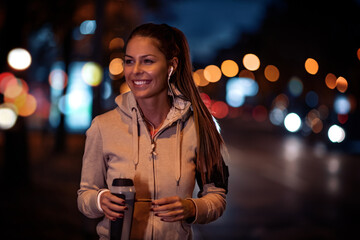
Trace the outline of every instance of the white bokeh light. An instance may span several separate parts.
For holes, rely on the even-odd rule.
[[[8,64],[13,68],[16,70],[23,70],[27,69],[30,65],[32,60],[31,57],[30,53],[25,49],[21,48],[15,48],[10,51],[7,57]]]
[[[291,132],[295,132],[299,130],[301,126],[302,122],[299,116],[295,113],[290,113],[285,117],[284,122],[284,124],[286,129]]]
[[[328,132],[328,136],[331,142],[335,143],[339,143],[343,141],[345,138],[345,134],[346,136],[344,129],[337,125],[333,125],[329,128]]]

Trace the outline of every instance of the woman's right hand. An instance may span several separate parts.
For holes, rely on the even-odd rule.
[[[114,195],[109,191],[108,191],[101,194],[100,199],[100,205],[106,217],[112,221],[114,221],[118,218],[123,218],[123,212],[128,209],[125,205],[125,200]]]

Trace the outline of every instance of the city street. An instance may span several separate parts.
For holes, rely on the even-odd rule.
[[[234,239],[249,240],[255,239],[356,239],[360,236],[359,231],[360,198],[358,188],[360,181],[359,169],[360,165],[359,156],[352,156],[336,151],[328,151],[324,143],[306,140],[293,134],[289,134],[267,123],[258,123],[233,119],[220,121],[225,140],[228,146],[229,157],[227,161],[230,171],[229,191],[227,209],[222,218],[208,225],[194,225],[194,232],[196,239]],[[66,150],[57,154],[52,153],[54,138],[51,134],[36,132],[29,132],[30,182],[16,185],[3,179],[1,183],[2,189],[2,196],[0,203],[3,220],[1,226],[3,239],[96,239],[95,227],[96,221],[87,219],[78,212],[76,204],[76,191],[79,185],[84,135],[67,135]]]

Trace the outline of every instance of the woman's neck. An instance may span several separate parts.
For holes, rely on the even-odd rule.
[[[171,106],[170,104],[170,100],[167,94],[165,95],[167,96],[155,98],[137,99],[137,102],[143,114],[147,121],[149,121],[152,126],[156,129],[160,127],[166,118]]]

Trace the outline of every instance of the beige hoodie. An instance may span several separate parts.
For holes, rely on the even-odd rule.
[[[133,179],[136,191],[136,199],[157,199],[165,197],[176,196],[193,201],[196,207],[196,216],[192,223],[207,223],[215,220],[222,215],[226,205],[226,190],[211,182],[207,183],[200,187],[199,198],[192,198],[195,183],[196,168],[195,164],[197,144],[197,138],[190,103],[175,97],[174,104],[161,128],[152,139],[137,106],[133,93],[129,92],[115,98],[118,107],[102,115],[95,117],[90,127],[86,133],[86,140],[81,177],[80,189],[78,191],[78,209],[89,218],[96,218],[105,216],[97,206],[97,197],[99,192],[110,187],[114,178],[124,177]],[[191,223],[185,221],[180,221],[172,223],[163,222],[150,211],[151,203],[141,202],[135,202],[134,213],[131,234],[131,239],[192,239]],[[109,232],[110,220],[104,217],[97,227],[97,231],[101,239],[109,239]]]

